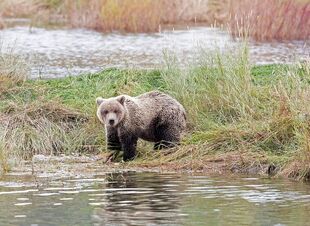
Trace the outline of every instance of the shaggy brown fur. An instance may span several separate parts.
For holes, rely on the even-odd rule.
[[[156,91],[152,91],[136,97],[131,97],[126,95],[105,99],[98,97],[96,101],[98,106],[97,115],[99,119],[105,126],[108,148],[114,150],[124,150],[123,161],[131,160],[136,156],[136,147],[138,138],[151,142],[155,142],[154,149],[168,148],[173,147],[180,142],[181,134],[186,129],[186,114],[182,105],[169,95]]]

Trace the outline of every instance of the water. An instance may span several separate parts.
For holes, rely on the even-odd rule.
[[[306,184],[281,180],[246,177],[212,177],[200,175],[164,174],[145,172],[111,172],[107,173],[95,174],[93,176],[76,176],[60,179],[48,177],[35,178],[30,175],[8,175],[0,179],[0,225],[113,225],[239,225],[310,225],[310,185]]]
[[[203,27],[196,27],[180,30],[167,30],[160,33],[148,34],[104,34],[93,31],[81,29],[58,29],[30,28],[26,26],[19,26],[6,29],[0,31],[0,38],[3,44],[2,51],[7,51],[5,47],[13,48],[14,52],[23,56],[31,63],[31,71],[32,77],[61,77],[71,75],[77,75],[81,73],[95,72],[110,67],[129,68],[152,68],[157,67],[162,64],[163,56],[163,52],[174,52],[180,59],[182,63],[193,61],[197,58],[197,49],[203,46],[204,49],[211,50],[216,48],[223,49],[241,44],[232,39],[228,34],[218,29]],[[292,41],[294,42],[250,43],[250,53],[251,61],[256,64],[263,64],[293,62],[297,59],[305,59],[309,56],[310,50],[309,43],[305,42]]]
[[[239,225],[310,225],[310,185],[282,180],[240,177],[212,177],[200,175],[165,174],[141,172],[107,172],[99,167],[95,171],[91,170],[86,173],[74,173],[61,165],[61,170],[56,174],[45,171],[35,177],[28,171],[22,170],[18,173],[11,173],[0,178],[0,225],[8,226],[13,225]],[[150,34],[105,34],[79,29],[70,30],[60,29],[29,28],[25,26],[17,26],[0,31],[0,38],[3,43],[2,51],[8,51],[7,46],[12,47],[15,53],[26,57],[31,64],[32,77],[59,77],[97,71],[110,67],[154,68],[161,64],[164,51],[173,51],[186,63],[188,59],[195,60],[198,45],[210,50],[217,47],[224,50],[228,46],[235,46],[239,43],[232,40],[228,34],[217,29],[201,27]],[[253,63],[260,64],[286,62],[293,62],[296,58],[303,59],[309,58],[310,48],[305,42],[271,43],[252,43],[250,45],[250,56]],[[44,169],[44,163],[37,171]]]

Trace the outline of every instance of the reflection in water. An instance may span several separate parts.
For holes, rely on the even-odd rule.
[[[58,77],[98,71],[110,67],[152,68],[160,65],[163,58],[163,51],[171,51],[177,54],[184,63],[189,61],[183,59],[195,60],[197,50],[197,46],[202,46],[207,49],[213,49],[218,46],[221,49],[225,49],[229,46],[235,46],[237,43],[231,39],[228,34],[218,29],[203,27],[197,27],[186,30],[165,31],[161,33],[149,34],[129,34],[125,35],[117,34],[102,34],[97,32],[80,29],[70,30],[52,30],[40,28],[16,27],[0,30],[0,39],[4,46],[12,46],[16,53],[26,56],[32,63],[32,77]],[[309,45],[304,42],[292,41],[294,42],[254,43],[250,43],[250,53],[252,62],[260,64],[286,62],[291,62],[298,58],[304,59],[309,56],[310,49]]]
[[[79,176],[73,178],[59,179],[43,178],[40,186],[34,185],[32,177],[18,176],[6,176],[0,180],[0,225],[30,225],[34,224],[41,225],[308,225],[310,218],[309,214],[310,206],[310,185],[290,181],[251,178],[210,178],[206,176],[195,176],[172,174],[122,172],[124,173],[108,173],[86,178]]]
[[[177,178],[168,176],[164,177],[157,177],[153,174],[135,175],[134,173],[114,174],[107,180],[113,183],[108,183],[105,193],[99,194],[94,194],[99,198],[91,201],[99,201],[91,204],[97,204],[103,207],[95,209],[94,219],[99,222],[105,225],[146,225],[146,221],[148,225],[176,225],[180,223],[178,220],[180,213],[179,207],[181,204],[181,200],[178,195],[181,191],[178,185],[170,187],[170,181]]]

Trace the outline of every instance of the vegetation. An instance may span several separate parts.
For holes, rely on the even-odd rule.
[[[236,0],[232,0],[230,7],[230,18],[227,22],[230,30],[233,35],[239,37],[242,35],[248,36],[260,41],[281,40],[307,40],[310,36],[310,21],[309,17],[310,13],[310,0],[272,0],[274,1],[266,0],[244,0],[240,1]]]
[[[15,83],[25,81],[28,77],[30,70],[28,65],[26,61],[22,58],[15,54],[14,50],[10,47],[6,47],[7,49],[7,53],[3,53],[1,43],[0,41],[0,93],[11,87],[11,86],[15,86]]]
[[[207,1],[191,0],[192,1],[178,0],[160,0],[156,1],[148,0],[62,0],[3,0],[0,4],[0,17],[24,17],[31,18],[34,24],[45,22],[45,23],[58,22],[62,20],[67,24],[73,27],[82,27],[105,32],[117,31],[134,32],[158,32],[162,24],[172,24],[186,22],[201,22],[207,20],[206,12],[207,6]]]
[[[156,89],[169,93],[184,105],[188,114],[188,131],[180,147],[166,151],[154,152],[145,141],[138,144],[139,157],[128,165],[149,167],[156,166],[178,169],[183,169],[215,171],[219,169],[240,172],[252,169],[265,170],[269,165],[269,172],[300,179],[309,179],[310,167],[310,147],[309,143],[310,137],[309,99],[310,93],[310,62],[288,65],[251,66],[248,60],[246,47],[240,53],[233,52],[225,54],[217,52],[200,53],[198,65],[180,66],[175,56],[167,55],[165,68],[158,70],[126,70],[110,69],[98,73],[60,79],[44,80],[19,80],[5,74],[0,77],[10,81],[9,85],[0,91],[0,163],[4,171],[9,168],[8,159],[16,157],[29,159],[33,154],[51,154],[81,152],[97,153],[105,151],[105,140],[102,127],[96,118],[95,98],[99,96],[108,97],[125,93],[133,96]]]
[[[1,0],[0,5],[0,28],[6,25],[2,22],[1,17],[28,17],[32,19],[32,24],[49,23],[65,23],[72,27],[82,27],[105,32],[117,31],[128,32],[158,32],[161,26],[167,24],[185,24],[201,22],[209,25],[213,24],[228,27],[233,36],[238,37],[246,35],[256,40],[262,41],[266,41],[275,39],[280,40],[307,40],[310,35],[310,22],[309,18],[310,10],[310,1],[308,0],[235,0],[189,0],[159,0],[155,1],[149,0],[26,0]]]

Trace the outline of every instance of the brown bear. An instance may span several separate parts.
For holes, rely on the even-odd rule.
[[[98,106],[97,115],[99,119],[105,126],[108,149],[115,150],[123,150],[123,160],[126,161],[134,159],[136,152],[136,147],[138,138],[151,142],[155,142],[154,149],[169,148],[179,144],[182,132],[184,132],[186,125],[186,115],[184,107],[175,99],[168,95],[158,91],[153,91],[142,94],[136,97],[132,97],[127,95],[122,95],[106,99],[99,97],[95,100]]]

